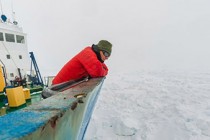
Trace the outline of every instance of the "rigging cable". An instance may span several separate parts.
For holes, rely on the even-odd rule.
[[[7,74],[5,65],[1,59],[0,60],[0,61],[3,66],[2,68],[4,72],[4,76],[6,85],[7,85],[7,76],[6,72]]]

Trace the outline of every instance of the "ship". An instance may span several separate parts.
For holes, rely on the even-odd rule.
[[[5,114],[15,109],[26,105],[27,101],[31,101],[33,93],[42,91],[44,86],[43,79],[40,72],[33,52],[28,52],[27,39],[27,34],[22,31],[24,30],[20,26],[16,20],[12,22],[8,19],[6,15],[1,15],[0,24],[0,116]],[[21,89],[22,94],[16,94],[16,92],[20,92]]]
[[[0,130],[1,140],[18,140],[16,139],[25,140],[83,140],[91,118],[96,103],[105,78],[94,78],[83,81],[79,81],[75,83],[63,83],[55,87],[56,85],[51,88],[48,86],[49,90],[56,89],[52,92],[57,93],[49,97],[27,107],[0,117]]]
[[[6,15],[1,15],[0,28],[0,112],[0,140],[11,140],[15,139],[26,140],[47,140],[45,139],[54,140],[80,140],[84,139],[88,125],[103,84],[105,77],[88,79],[89,78],[74,81],[70,81],[56,85],[51,86],[50,82],[54,76],[49,76],[45,82],[43,82],[34,54],[28,51],[27,42],[27,34],[23,32],[23,29],[19,26],[17,21],[9,22],[8,23]],[[27,104],[27,100],[31,101],[34,95],[38,95],[38,101],[23,107],[23,105]],[[10,108],[15,108],[15,111],[8,112]]]

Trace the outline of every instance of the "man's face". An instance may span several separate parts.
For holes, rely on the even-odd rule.
[[[104,61],[108,59],[110,55],[108,55],[110,54],[106,52],[100,51],[101,59]]]

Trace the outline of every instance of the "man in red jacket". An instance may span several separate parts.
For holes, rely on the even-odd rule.
[[[112,44],[109,42],[105,40],[100,40],[97,45],[94,45],[93,43],[92,47],[88,46],[69,61],[67,62],[55,77],[52,82],[53,85],[61,83],[72,80],[77,80],[81,78],[88,77],[92,78],[99,77],[103,77],[107,75],[108,73],[108,68],[104,63],[104,61],[108,59],[111,54],[112,50]]]

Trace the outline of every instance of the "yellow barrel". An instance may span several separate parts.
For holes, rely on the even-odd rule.
[[[9,107],[17,107],[26,103],[25,98],[25,97],[22,86],[18,86],[20,87],[11,88],[7,88],[6,91],[7,96],[9,105]]]
[[[24,88],[23,90],[26,101],[28,99],[31,99],[30,90],[28,88]]]

